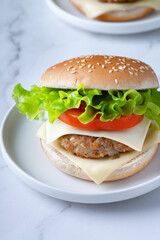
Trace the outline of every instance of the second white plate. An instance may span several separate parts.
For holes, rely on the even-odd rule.
[[[29,122],[25,117],[19,114],[17,109],[14,106],[7,114],[2,124],[1,135],[1,143],[2,153],[8,165],[15,174],[23,181],[30,186],[38,191],[57,198],[69,201],[85,203],[103,203],[114,202],[139,196],[152,190],[160,186],[160,162],[159,158],[160,150],[156,155],[150,164],[145,169],[133,176],[123,180],[96,185],[95,183],[78,179],[61,172],[52,165],[45,155],[40,145],[39,139],[35,137],[36,132],[42,123],[43,122],[37,121]]]
[[[151,14],[141,19],[135,20],[136,21],[122,22],[105,22],[94,20],[90,20],[88,19],[75,8],[70,2],[70,0],[46,0],[47,3],[51,10],[60,18],[68,23],[85,30],[102,33],[109,34],[132,34],[150,31],[155,29],[160,28],[160,12],[155,11]]]

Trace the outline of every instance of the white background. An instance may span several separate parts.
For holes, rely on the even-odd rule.
[[[80,30],[72,27],[57,19],[49,9],[44,0],[1,0],[0,3],[0,108],[0,122],[5,113],[13,103],[11,97],[13,88],[16,83],[21,82],[24,87],[28,88],[35,83],[39,83],[41,75],[48,67],[63,60],[85,54],[108,54],[126,56],[140,59],[145,61],[153,67],[160,78],[160,30],[142,34],[126,36],[116,36],[96,34]],[[92,205],[69,203],[51,198],[37,192],[24,185],[10,170],[0,154],[0,240],[25,240],[74,239],[78,240],[85,239],[110,239],[108,240],[117,239],[130,240],[135,239],[156,240],[160,240],[160,188],[150,193],[138,198],[118,203],[97,205]]]

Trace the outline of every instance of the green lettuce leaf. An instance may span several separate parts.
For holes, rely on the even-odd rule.
[[[30,91],[25,90],[21,85],[22,84],[17,84],[14,89],[12,96],[16,103],[18,109],[21,114],[25,114],[29,120],[39,119],[44,117],[44,113],[48,112],[49,121],[52,123],[64,112],[69,109],[76,108],[80,107],[81,101],[86,103],[85,111],[79,116],[79,120],[84,124],[91,122],[95,118],[97,114],[100,114],[100,120],[105,122],[120,118],[122,114],[123,116],[129,116],[133,113],[137,115],[145,115],[148,119],[155,120],[160,128],[160,92],[157,91],[157,89],[137,90],[116,90],[102,91],[98,89],[84,89],[84,85],[82,84],[76,89],[58,89],[43,87],[38,87],[35,85],[32,86]]]

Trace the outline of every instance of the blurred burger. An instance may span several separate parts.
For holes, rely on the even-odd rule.
[[[41,82],[41,87],[33,85],[30,92],[26,90],[19,84],[15,86],[13,96],[20,113],[25,114],[29,120],[39,119],[44,116],[44,112],[48,112],[48,120],[44,122],[36,134],[40,139],[42,148],[48,157],[57,168],[70,175],[87,180],[91,180],[98,184],[103,182],[121,179],[133,175],[142,169],[151,161],[157,150],[160,139],[160,93],[156,90],[159,86],[158,80],[152,68],[141,61],[124,57],[92,55],[93,56],[83,56],[71,59],[55,65],[50,68],[42,75]]]
[[[155,9],[160,11],[160,1],[158,0],[71,0],[72,4],[77,8],[89,18],[91,19],[95,19],[103,21],[128,21],[140,18],[145,16],[150,13]]]

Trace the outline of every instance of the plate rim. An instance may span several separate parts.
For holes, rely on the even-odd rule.
[[[13,159],[12,159],[7,151],[5,144],[3,140],[3,136],[5,129],[5,125],[7,120],[14,111],[18,111],[15,104],[7,111],[7,112],[4,117],[1,124],[0,133],[0,144],[3,158],[4,158],[8,166],[15,174],[17,176],[24,182],[32,188],[40,192],[58,199],[74,202],[81,203],[92,203],[92,204],[116,202],[129,199],[134,198],[149,192],[159,187],[160,185],[160,175],[153,178],[144,183],[139,184],[128,189],[118,190],[112,192],[112,193],[108,192],[100,193],[96,194],[96,193],[87,194],[75,192],[67,191],[69,190],[58,189],[58,188],[45,183],[35,178],[28,173],[24,171],[21,167],[17,165]],[[126,194],[130,196],[126,197]],[[114,199],[111,200],[112,196]],[[109,195],[111,198],[108,198]]]
[[[87,31],[96,32],[106,34],[120,35],[135,34],[151,31],[160,28],[160,23],[158,26],[154,26],[154,24],[158,22],[159,19],[160,22],[160,16],[158,16],[158,19],[146,19],[140,21],[136,20],[137,21],[123,22],[105,22],[96,20],[84,19],[83,19],[68,12],[63,9],[58,5],[56,4],[55,0],[46,0],[47,5],[48,5],[52,12],[53,12],[60,18],[66,22],[76,27],[83,29]],[[94,27],[96,25],[100,27],[105,27],[104,30],[107,25],[109,29],[110,28],[110,31],[105,31],[90,29],[86,28],[86,25],[88,24],[92,27]],[[120,27],[124,27],[125,29],[126,25],[130,30],[129,32],[124,31],[116,32],[112,30],[111,29],[115,27],[118,28]],[[135,27],[143,27],[144,25],[145,24],[148,29],[143,29],[143,28],[138,30],[137,28]],[[135,31],[132,30],[133,26],[137,29],[136,31],[134,30]],[[148,27],[148,23],[151,23],[149,24],[153,26],[152,27]],[[76,23],[77,21],[78,25]],[[80,25],[81,23],[81,27]]]

